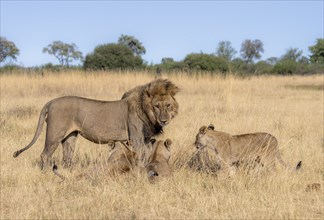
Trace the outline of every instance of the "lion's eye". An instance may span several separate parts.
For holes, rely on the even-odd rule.
[[[154,105],[154,109],[155,108],[159,109],[159,105]]]

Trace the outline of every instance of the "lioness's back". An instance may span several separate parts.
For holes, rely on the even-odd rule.
[[[245,156],[252,155],[267,155],[267,157],[274,157],[278,150],[278,142],[276,138],[272,135],[268,133],[251,133],[249,134],[233,135],[230,143],[233,148],[237,149],[242,156],[245,155]]]

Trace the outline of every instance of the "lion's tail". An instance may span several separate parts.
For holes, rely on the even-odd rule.
[[[300,169],[302,165],[302,161],[299,161],[296,166],[295,168],[290,167],[287,163],[283,161],[282,157],[280,156],[279,151],[276,155],[276,157],[280,164],[286,168],[287,169],[291,171],[296,171]]]
[[[18,157],[21,153],[30,148],[37,140],[41,133],[43,126],[45,120],[48,112],[48,108],[52,101],[50,101],[45,105],[41,111],[39,118],[38,125],[34,137],[30,143],[25,147],[15,152],[13,155],[14,158]]]

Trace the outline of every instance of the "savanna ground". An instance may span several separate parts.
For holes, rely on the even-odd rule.
[[[323,93],[324,75],[283,77],[275,76],[263,76],[244,79],[232,76],[188,76],[181,74],[164,76],[178,85],[181,90],[176,97],[180,105],[179,115],[166,127],[161,139],[169,138],[173,139],[171,164],[173,168],[173,176],[151,185],[145,175],[124,174],[113,178],[99,175],[96,181],[74,179],[75,175],[99,162],[107,159],[109,148],[105,145],[95,145],[80,137],[77,144],[74,160],[75,164],[72,170],[60,170],[69,178],[63,182],[51,172],[42,173],[36,165],[44,145],[45,128],[35,145],[15,159],[12,156],[15,151],[25,146],[31,141],[36,128],[40,110],[47,101],[60,96],[74,95],[103,100],[113,100],[120,99],[122,94],[135,86],[144,84],[154,79],[153,75],[142,73],[96,73],[69,72],[60,74],[46,73],[42,76],[35,74],[28,75],[24,74],[1,75],[1,146],[0,151],[1,178],[0,182],[1,196],[0,219],[100,219],[104,218],[159,219],[283,219],[324,219],[324,200],[323,193],[324,177],[323,154],[324,150],[323,123]],[[299,160],[303,160],[303,167],[298,173],[292,174],[279,168],[276,173],[258,177],[240,174],[231,179],[218,179],[213,176],[188,170],[185,165],[195,151],[193,142],[199,127],[214,123],[216,129],[234,134],[262,131],[271,133],[278,138],[280,151],[284,160],[291,165],[295,165]],[[320,191],[306,192],[306,186],[311,183],[321,183]],[[63,155],[60,147],[55,153],[54,158],[58,163]]]

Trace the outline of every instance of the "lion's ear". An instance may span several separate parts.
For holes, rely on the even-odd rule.
[[[151,138],[149,142],[153,145],[156,141],[156,139],[155,138]]]
[[[199,130],[200,135],[201,134],[205,134],[207,131],[207,127],[206,126],[202,126]]]
[[[151,98],[151,92],[149,88],[145,88],[145,91],[144,92],[147,97],[147,98]]]
[[[158,79],[154,81],[153,81],[147,86],[147,90],[148,96],[163,95],[171,95],[172,97],[176,95],[176,94],[179,90],[180,89],[176,86],[170,81],[166,79]]]
[[[170,88],[170,93],[173,98],[179,91],[179,88],[177,86],[173,85],[172,88],[171,90]]]
[[[172,96],[173,97],[179,92],[179,88],[174,84],[170,81],[168,80],[164,80],[166,93]]]
[[[209,130],[214,130],[215,128],[213,124],[210,124],[208,127]]]
[[[169,151],[172,144],[171,138],[170,140],[169,138],[165,140],[164,143],[165,146]]]

